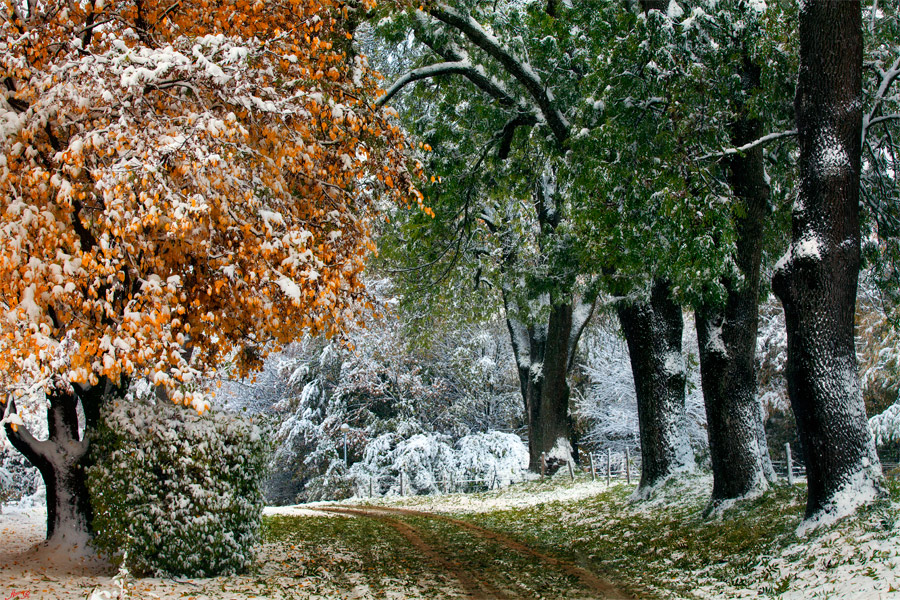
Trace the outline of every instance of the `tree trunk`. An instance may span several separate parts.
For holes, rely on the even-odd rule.
[[[86,469],[92,464],[89,449],[89,431],[95,427],[99,417],[100,406],[103,395],[98,386],[84,391],[76,389],[76,393],[54,390],[49,397],[49,407],[47,413],[49,436],[47,440],[38,440],[23,426],[19,426],[16,431],[7,423],[6,434],[12,445],[24,455],[40,472],[46,486],[47,520],[46,538],[48,543],[70,546],[82,546],[91,538],[91,505],[86,482]],[[85,418],[85,434],[80,437],[77,409],[80,400]]]
[[[569,417],[569,393],[568,376],[576,346],[587,321],[591,317],[593,305],[585,305],[582,310],[574,311],[572,303],[551,305],[547,323],[526,327],[514,318],[507,307],[507,326],[510,333],[514,355],[516,359],[521,392],[528,420],[529,470],[540,472],[542,454],[548,454],[548,467],[551,472],[563,465],[570,457],[577,461],[578,455],[572,423]]]
[[[642,460],[641,481],[634,495],[635,499],[647,499],[655,487],[676,472],[690,467],[694,456],[684,432],[685,410],[685,372],[682,350],[683,317],[680,306],[671,300],[668,282],[656,281],[652,287],[650,301],[618,306],[618,314],[628,346],[637,398]]]
[[[710,507],[714,509],[724,501],[756,495],[763,492],[774,478],[765,435],[763,408],[757,396],[756,347],[758,324],[758,302],[763,230],[766,217],[769,191],[765,178],[762,147],[758,147],[743,154],[733,156],[728,163],[728,178],[736,200],[742,207],[741,216],[735,217],[737,233],[735,261],[743,280],[728,279],[724,282],[727,293],[725,306],[701,305],[696,312],[702,387],[707,417],[707,426],[714,483]],[[761,136],[761,124],[757,118],[741,117],[731,127],[732,144],[739,147]],[[760,87],[760,70],[745,53],[741,76],[744,89],[749,92]]]
[[[800,13],[800,66],[795,106],[800,154],[799,163],[800,183],[799,196],[792,214],[792,243],[777,267],[772,284],[785,310],[788,343],[786,369],[788,390],[803,447],[808,479],[807,518],[825,513],[836,519],[883,493],[882,477],[859,386],[854,341],[854,316],[860,255],[859,196],[860,181],[862,32],[860,1],[806,0]]]

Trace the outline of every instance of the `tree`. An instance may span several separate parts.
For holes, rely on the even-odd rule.
[[[637,399],[642,461],[641,479],[633,497],[637,499],[648,499],[655,487],[677,472],[691,469],[694,465],[694,455],[688,440],[685,425],[685,390],[686,378],[682,346],[683,319],[681,306],[672,300],[669,283],[657,280],[653,285],[649,300],[620,305],[617,312],[628,345]]]
[[[764,426],[764,409],[758,396],[756,356],[759,313],[761,266],[766,237],[765,230],[769,226],[771,194],[763,145],[755,144],[762,136],[766,124],[756,98],[763,93],[764,69],[769,69],[766,100],[770,107],[766,112],[779,118],[787,93],[783,72],[767,54],[777,54],[781,63],[790,64],[789,54],[769,41],[762,43],[759,38],[773,33],[765,23],[785,16],[781,10],[740,2],[735,7],[746,19],[724,19],[733,28],[727,34],[740,41],[737,49],[726,55],[726,64],[738,75],[740,83],[728,98],[733,116],[727,129],[732,147],[752,146],[747,149],[722,156],[726,178],[738,208],[734,211],[735,239],[733,258],[737,272],[723,279],[724,301],[702,301],[695,311],[699,341],[702,382],[706,408],[714,482],[710,510],[738,498],[747,498],[762,493],[775,478],[769,455]]]
[[[564,113],[575,92],[579,58],[568,56],[555,42],[532,45],[538,39],[565,39],[566,23],[545,7],[487,3],[464,10],[438,3],[423,10],[413,10],[397,19],[392,32],[398,44],[407,39],[410,29],[425,51],[415,57],[419,63],[398,76],[380,102],[391,102],[405,86],[422,80],[427,87],[425,106],[417,106],[414,114],[404,114],[408,127],[429,147],[434,148],[429,169],[446,176],[447,182],[430,190],[429,204],[440,203],[439,217],[428,225],[427,242],[422,243],[422,226],[413,219],[400,237],[405,248],[427,247],[419,259],[428,266],[440,265],[440,279],[462,273],[457,267],[461,254],[469,253],[467,265],[476,264],[474,279],[467,273],[463,281],[494,286],[503,307],[520,377],[521,394],[529,419],[530,467],[539,470],[542,456],[559,448],[561,462],[568,459],[573,450],[567,378],[580,335],[593,310],[593,294],[577,281],[583,274],[574,263],[568,211],[567,182],[558,180],[556,172],[573,131]],[[448,237],[455,240],[436,251],[434,240]],[[421,287],[420,270],[410,266],[406,271],[418,278],[414,285]],[[520,34],[524,28],[532,32],[524,38]],[[559,70],[545,68],[557,63]],[[430,81],[440,78],[440,87]],[[449,75],[460,77],[448,82]]]
[[[788,338],[786,374],[790,399],[805,452],[808,478],[807,517],[839,517],[882,494],[882,475],[866,416],[857,376],[857,363],[853,334],[860,255],[860,229],[859,212],[862,118],[861,79],[863,48],[860,2],[830,2],[810,0],[803,5],[799,15],[800,67],[795,104],[799,146],[800,191],[792,214],[792,243],[777,267],[772,286],[784,306]]]
[[[376,199],[417,197],[399,129],[370,104],[378,85],[364,58],[345,55],[347,7],[330,1],[243,3],[230,0],[174,3],[137,0],[101,2],[7,2],[2,18],[3,136],[0,148],[0,296],[4,312],[0,349],[8,439],[40,470],[47,485],[48,539],[79,543],[90,530],[90,507],[84,484],[91,434],[105,398],[122,393],[130,380],[145,377],[175,400],[203,410],[207,406],[197,380],[230,359],[241,373],[258,366],[264,353],[309,331],[335,334],[351,323],[367,300],[359,276],[373,245],[370,238]],[[41,394],[48,400],[49,440],[35,440],[16,415],[15,402]],[[78,405],[84,413],[84,435],[79,432]]]

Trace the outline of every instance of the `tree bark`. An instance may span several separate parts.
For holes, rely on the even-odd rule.
[[[46,486],[47,520],[46,538],[48,543],[72,546],[85,544],[91,537],[92,510],[86,480],[86,470],[92,463],[90,453],[90,431],[96,426],[103,396],[102,387],[81,390],[76,387],[74,392],[54,390],[50,395],[47,415],[49,436],[47,440],[37,440],[25,427],[19,426],[15,431],[8,423],[5,428],[8,439],[40,472]],[[79,435],[78,408],[80,400],[85,418],[85,432],[83,436]]]
[[[640,483],[634,495],[635,499],[647,499],[655,487],[677,471],[690,467],[693,456],[684,432],[685,410],[685,372],[682,351],[683,318],[680,306],[671,299],[668,282],[654,281],[649,301],[618,306],[618,315],[628,346],[637,398],[642,460],[642,470]]]
[[[800,65],[795,107],[800,152],[799,165],[800,181],[799,196],[792,213],[792,244],[776,269],[772,285],[785,310],[788,343],[786,369],[788,390],[804,451],[808,481],[807,518],[826,513],[836,518],[883,494],[882,476],[859,387],[854,339],[854,316],[860,255],[859,191],[862,108],[861,87],[862,49],[861,8],[859,0],[832,1],[806,0],[800,12]]]
[[[707,418],[707,426],[714,483],[710,507],[714,509],[724,501],[756,495],[763,492],[775,478],[765,437],[763,408],[757,396],[756,345],[758,326],[758,302],[763,231],[770,192],[765,177],[762,147],[729,158],[728,177],[735,199],[742,208],[736,220],[736,251],[734,259],[742,278],[723,281],[727,294],[724,306],[705,304],[697,308],[695,315],[698,334],[701,381]],[[758,119],[742,116],[731,127],[732,145],[740,146],[760,137],[762,128]],[[759,87],[761,70],[745,53],[741,72],[744,90],[749,92]]]

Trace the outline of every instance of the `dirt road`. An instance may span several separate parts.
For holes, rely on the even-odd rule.
[[[579,565],[543,553],[503,534],[443,515],[399,508],[327,506],[315,509],[328,513],[374,519],[393,528],[435,569],[456,581],[462,596],[473,600],[551,598],[620,600],[634,598]]]

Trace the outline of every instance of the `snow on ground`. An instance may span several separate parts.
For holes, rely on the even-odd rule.
[[[842,526],[771,549],[771,555],[761,556],[752,576],[743,580],[740,588],[713,577],[716,565],[695,573],[671,573],[698,582],[691,592],[694,598],[780,598],[791,600],[820,597],[853,600],[900,600],[900,529],[892,523],[879,524],[860,519],[847,526]],[[0,514],[0,600],[15,596],[51,600],[108,600],[118,597],[119,585],[113,568],[96,560],[75,559],[59,561],[61,557],[40,546],[44,536],[46,515],[42,506],[4,507]],[[126,579],[126,585],[133,593],[132,598],[168,600],[191,597],[196,600],[233,599],[325,598],[332,592],[286,573],[283,565],[291,558],[291,549],[283,544],[265,544],[260,551],[260,570],[249,575],[207,579],[177,580],[161,578]],[[546,482],[533,482],[499,491],[465,495],[374,498],[356,498],[343,503],[388,504],[438,512],[478,512],[519,508],[554,502],[575,502],[607,490],[605,479],[568,484],[563,477]],[[664,498],[646,504],[612,507],[589,515],[594,521],[613,521],[618,512],[666,510]],[[710,480],[699,478],[674,487],[679,503],[707,496]],[[266,515],[325,516],[315,509],[325,502],[306,505],[266,508]],[[373,596],[364,584],[339,591],[344,598],[369,598]],[[894,504],[877,518],[896,520],[900,505]],[[576,512],[569,516],[576,521],[589,516]],[[399,599],[405,597],[390,589],[388,596]]]
[[[265,561],[258,572],[246,575],[204,579],[130,578],[119,581],[114,568],[102,561],[77,557],[73,561],[42,545],[46,529],[46,511],[41,507],[19,507],[6,505],[0,512],[0,600],[26,598],[30,600],[113,600],[119,598],[123,583],[128,593],[122,597],[144,600],[172,600],[189,598],[195,600],[276,600],[290,598],[327,598],[330,594],[305,593],[304,587],[313,587],[311,581],[283,575],[281,565],[290,558],[290,548],[282,544],[264,544],[259,555]],[[346,597],[363,599],[372,597],[364,586],[359,586]],[[323,515],[306,509],[296,509],[278,514]]]
[[[570,486],[561,486],[556,483],[548,484],[546,488],[536,490],[532,487],[512,486],[500,492],[492,492],[477,494],[461,494],[422,496],[404,498],[396,496],[381,498],[354,498],[349,503],[384,504],[414,507],[419,510],[443,513],[473,513],[522,508],[550,502],[573,502],[599,494],[607,490],[605,479],[599,478],[595,481],[580,482]],[[569,477],[561,473],[553,481],[557,482]],[[613,486],[621,484],[614,481]]]

